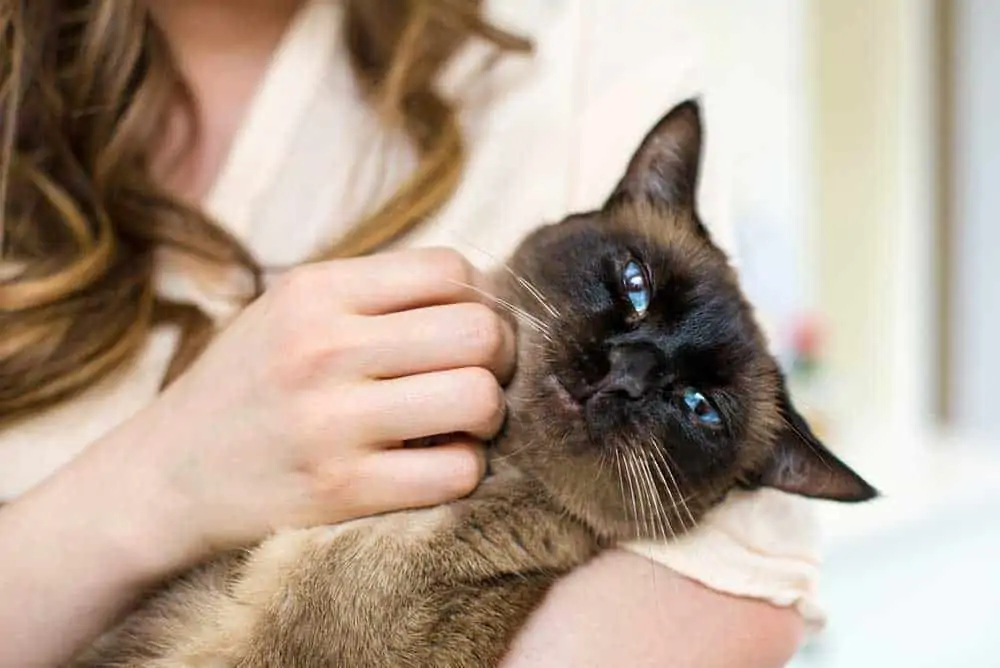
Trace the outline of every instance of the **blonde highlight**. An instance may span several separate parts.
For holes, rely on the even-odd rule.
[[[210,319],[191,306],[166,302],[154,293],[155,251],[166,247],[215,263],[243,268],[253,280],[252,300],[261,292],[261,267],[240,243],[203,213],[177,200],[155,182],[150,169],[172,101],[180,100],[191,109],[190,95],[174,65],[164,39],[139,0],[0,0],[0,124],[0,204],[0,332],[0,428],[12,419],[44,409],[94,385],[134,357],[155,324],[166,320],[181,326],[182,340],[164,380],[169,383],[195,360],[214,334]],[[315,259],[348,257],[376,252],[431,217],[453,194],[463,172],[465,149],[455,104],[436,90],[438,75],[451,56],[470,38],[484,39],[502,51],[529,51],[530,44],[483,21],[479,0],[343,0],[343,28],[356,78],[387,129],[400,129],[415,147],[419,160],[415,169],[396,191]]]

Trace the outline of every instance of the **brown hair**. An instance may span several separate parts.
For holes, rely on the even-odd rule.
[[[139,348],[154,321],[166,319],[180,323],[184,340],[168,371],[168,381],[195,358],[212,332],[208,319],[193,308],[161,301],[153,292],[154,250],[165,245],[213,262],[238,265],[254,276],[254,298],[261,290],[260,266],[236,240],[202,213],[170,197],[151,177],[149,166],[171,100],[191,101],[161,36],[139,0],[0,0],[0,203],[0,421],[48,406],[88,387],[128,360]],[[343,27],[355,76],[386,124],[402,128],[418,150],[420,164],[396,192],[319,257],[332,258],[371,253],[414,228],[447,201],[459,181],[463,163],[463,144],[454,104],[435,88],[437,76],[450,57],[469,37],[483,38],[502,50],[528,51],[528,42],[495,28],[482,19],[479,0],[343,0]]]

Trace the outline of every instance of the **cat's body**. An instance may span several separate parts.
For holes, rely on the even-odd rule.
[[[778,366],[770,355],[724,254],[712,244],[693,207],[702,140],[698,105],[687,102],[671,111],[645,139],[604,209],[573,216],[532,233],[494,277],[495,292],[517,317],[519,345],[518,369],[507,391],[508,422],[491,450],[490,475],[471,496],[442,507],[391,514],[328,527],[280,533],[251,551],[223,556],[166,587],[81,657],[76,666],[310,667],[497,666],[514,636],[557,578],[619,540],[640,537],[667,540],[689,529],[733,487],[772,486],[792,493],[851,501],[870,499],[875,491],[820,444],[790,404]]]
[[[440,508],[403,512],[349,522],[338,526],[281,533],[246,555],[233,555],[202,568],[157,598],[94,648],[96,652],[80,665],[125,666],[194,666],[299,667],[496,666],[517,630],[557,578],[598,552],[599,540],[585,525],[557,509],[537,483],[511,469],[492,476],[471,497]]]

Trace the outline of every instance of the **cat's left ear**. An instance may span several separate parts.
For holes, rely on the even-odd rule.
[[[757,481],[760,486],[771,487],[802,496],[845,502],[858,502],[870,500],[878,496],[878,491],[835,455],[818,439],[804,419],[792,404],[786,390],[782,387],[781,398],[781,410],[784,423],[779,431],[772,455]]]
[[[622,200],[645,200],[655,204],[694,211],[702,151],[703,136],[700,105],[697,99],[690,99],[674,107],[649,131],[632,157],[624,175],[605,204],[606,208]]]

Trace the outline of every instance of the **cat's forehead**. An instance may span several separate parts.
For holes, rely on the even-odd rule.
[[[641,246],[652,250],[666,250],[670,247],[681,245],[693,247],[704,245],[705,241],[687,232],[687,223],[684,212],[657,209],[645,206],[623,206],[610,210],[603,210],[574,214],[557,223],[541,228],[524,243],[521,250],[549,250],[555,247],[576,247],[583,251],[593,252],[599,245],[629,247]]]
[[[668,255],[677,261],[686,258],[703,263],[709,263],[719,270],[724,271],[726,261],[706,235],[691,211],[651,206],[641,202],[600,212],[601,224],[608,234],[616,237],[630,239],[632,243],[653,256],[659,254]],[[654,256],[647,259],[654,260]]]
[[[693,325],[703,342],[718,345],[736,341],[742,347],[756,344],[756,326],[727,257],[712,241],[698,221],[685,212],[639,204],[619,207],[567,219],[566,231],[561,235],[561,246],[576,249],[579,254],[567,267],[579,282],[612,278],[625,261],[635,258],[647,267],[649,277],[656,287],[650,309],[655,321],[673,326]]]
[[[700,301],[697,295],[710,295],[714,302],[721,298],[739,302],[743,300],[735,276],[724,253],[715,246],[693,214],[665,207],[629,203],[594,211],[570,215],[561,221],[539,228],[522,243],[513,260],[515,267],[533,278],[547,283],[553,288],[560,286],[568,296],[577,296],[589,284],[613,281],[626,262],[634,258],[646,267],[654,284],[661,286],[670,283],[674,289],[682,289],[694,301]]]
[[[736,278],[724,253],[714,245],[697,219],[690,212],[638,203],[572,216],[556,226],[551,240],[559,251],[566,250],[578,260],[635,256],[654,270],[654,279],[661,280],[685,278],[691,281],[710,283],[718,290],[729,292],[735,297],[739,294]],[[590,263],[578,262],[577,266],[582,269]]]

